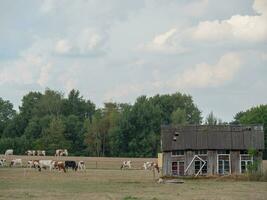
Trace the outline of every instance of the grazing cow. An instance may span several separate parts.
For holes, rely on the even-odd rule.
[[[49,168],[50,172],[54,166],[54,162],[51,160],[40,160],[39,162],[40,170],[42,168],[47,169],[45,168]]]
[[[78,166],[75,161],[65,161],[65,167],[66,169],[71,168],[73,168],[71,169],[77,171]]]
[[[132,161],[128,160],[129,161],[123,161],[123,162],[120,169],[124,169],[127,168],[131,169],[132,166],[131,165]]]
[[[64,162],[60,161],[54,161],[54,168],[59,170],[60,172],[61,168],[66,174],[66,170]]]
[[[22,159],[13,159],[12,161],[11,159],[10,167],[14,166],[19,165],[22,167]]]
[[[4,167],[6,162],[6,159],[2,158],[1,160],[0,158],[0,166]]]
[[[7,149],[5,152],[5,156],[12,155],[13,155],[13,149]]]
[[[37,155],[40,156],[45,156],[46,154],[47,153],[43,150],[37,150]]]
[[[35,156],[36,155],[36,151],[34,150],[29,150],[25,152],[26,155],[31,156]]]
[[[85,162],[83,161],[79,161],[78,164],[78,170],[86,170]]]
[[[55,155],[56,156],[68,156],[68,152],[67,149],[57,149]]]

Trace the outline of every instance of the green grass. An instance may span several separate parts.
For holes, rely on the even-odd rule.
[[[221,181],[214,179],[209,179],[185,180],[185,184],[158,184],[153,180],[153,176],[150,171],[136,170],[102,170],[90,169],[85,172],[72,172],[64,173],[56,171],[51,172],[47,171],[38,172],[33,170],[26,171],[22,168],[0,168],[0,200],[23,199],[28,199],[49,200],[56,199],[60,200],[67,199],[80,200],[87,199],[130,200],[187,200],[191,199],[198,200],[212,200],[216,199],[221,200],[225,199],[242,200],[251,199],[266,200],[267,194],[267,182],[255,182],[227,180]]]

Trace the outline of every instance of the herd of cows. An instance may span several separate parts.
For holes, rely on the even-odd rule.
[[[85,162],[81,160],[77,162],[73,160],[58,161],[52,160],[47,160],[43,159],[37,160],[38,159],[34,160],[28,160],[27,163],[26,167],[29,168],[33,168],[39,171],[43,170],[43,169],[52,171],[53,170],[57,170],[65,172],[65,174],[68,169],[72,169],[74,171],[81,171],[86,170]],[[13,149],[8,149],[5,153],[5,158],[0,158],[0,166],[7,166],[11,167],[18,166],[22,167],[23,163],[21,158],[16,158],[11,160],[9,165],[7,165],[7,162],[6,157],[13,155]],[[148,170],[155,170],[159,173],[160,171],[157,163],[153,162],[144,162],[143,167],[143,169]],[[46,152],[43,150],[29,150],[24,153],[29,156],[46,156]],[[57,149],[55,152],[55,157],[66,156],[68,156],[68,153],[67,149]],[[132,167],[132,161],[128,160],[127,161],[123,161],[121,166],[120,169],[131,169]]]

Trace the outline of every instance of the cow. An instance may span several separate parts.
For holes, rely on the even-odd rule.
[[[151,169],[152,165],[153,162],[146,162],[143,164],[143,168],[146,170],[147,170]]]
[[[39,161],[40,171],[42,168],[46,169],[47,168],[51,171],[54,166],[54,162],[51,160],[41,160]]]
[[[66,174],[66,170],[65,165],[63,161],[54,161],[53,164],[54,164],[54,168],[59,170],[60,172],[61,168]]]
[[[7,149],[5,152],[5,156],[12,155],[13,155],[13,149]]]
[[[30,168],[40,168],[39,161],[40,160],[29,160],[27,163],[27,167]]]
[[[10,167],[14,166],[19,165],[22,167],[22,159],[13,159],[12,161],[11,159]]]
[[[156,169],[158,173],[160,172],[158,164],[154,162],[145,162],[143,166],[145,170],[152,170]]]
[[[6,159],[2,158],[1,160],[0,158],[0,166],[4,167],[6,162]]]
[[[131,169],[132,165],[131,167],[132,161],[128,160],[129,161],[123,161],[122,165],[121,165],[120,169],[124,169],[127,168]]]
[[[40,156],[45,156],[46,154],[47,153],[43,150],[37,150],[37,155]]]
[[[71,168],[73,168],[71,169],[77,171],[78,166],[76,162],[74,161],[67,161],[69,160],[65,161],[65,167],[66,169]]]
[[[57,149],[55,155],[56,156],[68,156],[68,152],[67,149]]]
[[[83,161],[79,161],[78,164],[78,170],[86,170],[85,162]]]
[[[27,150],[25,153],[26,155],[31,156],[35,156],[36,155],[36,151],[34,150]]]

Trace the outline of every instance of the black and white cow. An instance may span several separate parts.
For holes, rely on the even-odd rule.
[[[73,170],[77,171],[78,166],[76,162],[75,161],[71,161],[67,160],[66,162],[65,160],[65,167],[66,169],[71,168]]]

